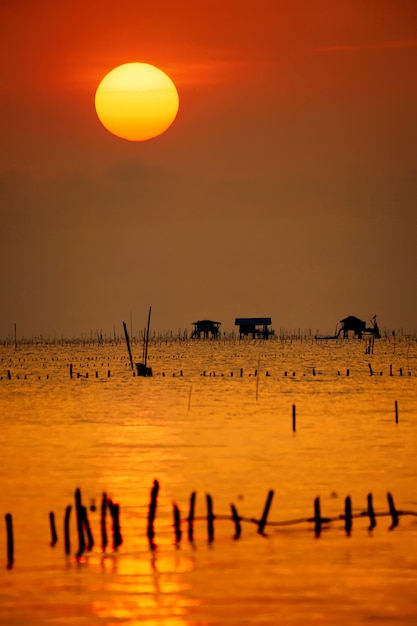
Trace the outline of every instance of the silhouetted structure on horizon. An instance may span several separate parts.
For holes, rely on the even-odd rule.
[[[374,315],[371,321],[372,327],[366,327],[366,322],[361,320],[354,316],[350,315],[340,321],[342,325],[337,334],[338,337],[343,331],[343,337],[347,339],[349,331],[353,332],[358,338],[362,338],[362,334],[372,334],[376,338],[380,338],[379,328],[376,322],[376,315]]]
[[[240,339],[243,336],[252,336],[252,338],[259,338],[268,339],[269,336],[273,335],[273,331],[269,327],[271,324],[271,317],[256,317],[252,318],[235,318],[235,325],[239,326]]]
[[[202,334],[204,338],[208,338],[211,335],[212,338],[218,338],[219,334],[220,334],[219,330],[221,323],[219,322],[208,320],[200,320],[193,323],[194,329],[191,335],[191,338],[196,338],[200,339]]]
[[[376,315],[374,315],[370,321],[371,326],[367,327],[366,322],[353,315],[350,315],[339,321],[341,325],[334,336],[320,337],[315,337],[318,339],[338,339],[343,332],[343,338],[348,338],[349,332],[353,332],[355,336],[361,339],[364,334],[370,334],[374,336],[374,338],[381,338],[378,326],[376,320]]]

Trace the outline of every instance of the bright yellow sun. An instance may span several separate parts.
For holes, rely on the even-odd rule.
[[[158,136],[165,132],[171,125],[176,118],[179,106],[179,99],[177,90],[171,79],[161,70],[149,64],[143,63],[128,63],[117,67],[108,73],[99,84],[95,96],[95,107],[97,115],[104,127],[113,134],[121,138],[132,141],[144,141]]]

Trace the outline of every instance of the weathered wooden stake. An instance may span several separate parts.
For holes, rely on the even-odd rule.
[[[107,500],[112,520],[113,544],[113,548],[115,552],[122,543],[122,539],[120,527],[120,522],[119,518],[120,510],[119,504],[111,502],[113,501],[109,499]]]
[[[296,432],[296,405],[292,405],[292,428],[293,432]]]
[[[107,496],[104,491],[102,495],[101,514],[101,543],[102,551],[105,552],[108,543],[106,525],[107,502]]]
[[[392,519],[392,523],[389,529],[390,530],[392,530],[398,525],[399,521],[399,517],[398,512],[395,507],[393,498],[390,492],[388,492],[387,495],[388,503],[389,507],[389,511]]]
[[[56,544],[58,539],[57,538],[57,534],[55,524],[55,517],[53,512],[50,512],[49,515],[51,534],[51,547],[54,547]]]
[[[76,555],[77,557],[81,557],[85,550],[85,541],[83,529],[83,506],[81,500],[81,492],[79,488],[77,488],[75,494],[75,500],[77,520],[77,528],[79,543],[79,547],[78,551]]]
[[[64,520],[64,536],[65,554],[68,555],[70,554],[70,536],[69,529],[70,515],[72,508],[71,504],[70,506],[69,504],[66,508]]]
[[[370,525],[368,529],[370,531],[371,531],[375,528],[376,524],[376,519],[373,507],[373,497],[371,493],[369,493],[367,497],[368,509],[368,514],[370,521]]]
[[[267,518],[272,501],[274,494],[274,490],[269,490],[263,513],[258,525],[258,531],[256,531],[260,534],[264,534],[264,530],[267,523]]]
[[[368,363],[369,368],[370,372],[371,377],[373,374],[373,372],[372,367],[370,363]]]
[[[398,403],[396,399],[395,401],[395,420],[397,424],[398,422]]]
[[[196,492],[192,492],[190,499],[190,503],[189,514],[187,521],[188,521],[188,538],[191,543],[193,540],[193,528],[194,516],[195,508]]]
[[[345,530],[347,535],[349,536],[351,532],[352,528],[352,510],[351,497],[347,496],[345,500]]]
[[[178,546],[180,543],[182,534],[181,531],[181,527],[180,512],[178,507],[174,502],[173,504],[174,528],[175,534],[175,542]]]
[[[87,511],[87,507],[83,506],[82,505],[83,527],[83,531],[84,529],[87,537],[87,551],[91,551],[94,545],[94,541],[89,522],[88,517]]]
[[[240,523],[241,519],[239,515],[238,514],[236,507],[232,504],[231,503],[232,519],[235,524],[235,532],[234,539],[238,540],[241,534],[241,525]]]
[[[12,569],[14,562],[14,546],[13,527],[12,516],[9,512],[5,516],[6,529],[7,539],[7,568]]]
[[[151,372],[148,372],[147,365],[148,344],[149,340],[149,333],[150,325],[151,311],[152,307],[149,307],[148,317],[146,334],[145,349],[144,356],[144,360],[145,376],[151,375]]]
[[[319,537],[321,533],[321,525],[322,523],[320,507],[320,501],[319,497],[316,497],[314,501],[314,513],[315,533],[316,537]]]
[[[130,365],[132,370],[132,372],[134,368],[132,355],[131,351],[129,335],[127,329],[126,324],[123,320],[123,325],[126,343],[129,357]]]
[[[154,538],[155,534],[154,527],[154,522],[156,514],[157,502],[157,498],[159,490],[159,484],[158,480],[154,480],[153,486],[151,492],[151,496],[148,514],[148,518],[147,533],[148,538],[151,549],[155,549]]]
[[[215,516],[213,512],[213,505],[211,496],[208,494],[206,494],[207,512],[208,534],[208,542],[210,543],[213,541],[214,537],[214,524]]]

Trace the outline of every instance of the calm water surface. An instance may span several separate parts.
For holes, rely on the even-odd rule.
[[[1,346],[0,351],[0,512],[13,515],[15,547],[13,568],[7,569],[6,532],[4,520],[0,527],[0,624],[26,626],[62,624],[121,626],[185,626],[211,624],[366,625],[413,625],[417,623],[417,517],[405,514],[392,532],[386,493],[392,493],[397,509],[417,512],[417,345],[415,337],[376,341],[373,354],[367,354],[365,341],[316,342],[312,340],[234,341],[155,341],[148,352],[153,378],[133,377],[124,344],[96,344]],[[377,527],[370,533],[368,517],[355,518],[350,536],[346,535],[343,519],[331,521],[316,538],[312,522],[281,526],[276,523],[314,516],[314,499],[319,496],[322,516],[336,517],[344,512],[345,496],[351,496],[354,515],[367,510],[367,494],[372,492],[375,512],[388,514],[377,518]],[[93,550],[76,559],[78,544],[74,511],[71,518],[71,555],[64,555],[63,521],[66,505],[74,505],[74,489],[80,487],[95,541]],[[103,553],[100,536],[100,503],[103,490],[120,505],[123,545],[115,552],[111,546]],[[213,542],[208,541],[206,520],[195,519],[193,543],[187,539],[187,522],[190,494],[196,491],[196,518],[207,516],[206,493],[212,495],[215,519]],[[231,502],[243,518],[261,519],[268,491],[274,490],[265,536],[258,535],[256,523],[242,522],[242,536],[235,541],[233,522],[229,519]],[[155,528],[156,549],[150,549],[146,534],[150,491],[155,478],[160,482]],[[181,509],[183,535],[179,545],[174,545],[173,502]],[[49,511],[55,512],[59,543],[50,547]],[[133,344],[134,361],[142,360],[142,344]],[[293,404],[296,412],[296,432],[292,427]]]

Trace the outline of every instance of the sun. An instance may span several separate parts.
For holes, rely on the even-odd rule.
[[[131,141],[145,141],[161,135],[171,126],[177,116],[179,105],[179,98],[177,90],[172,80],[160,69],[150,64],[136,62],[121,65],[113,69],[103,78],[98,87],[95,96],[95,107],[98,118],[105,128],[115,136]]]

